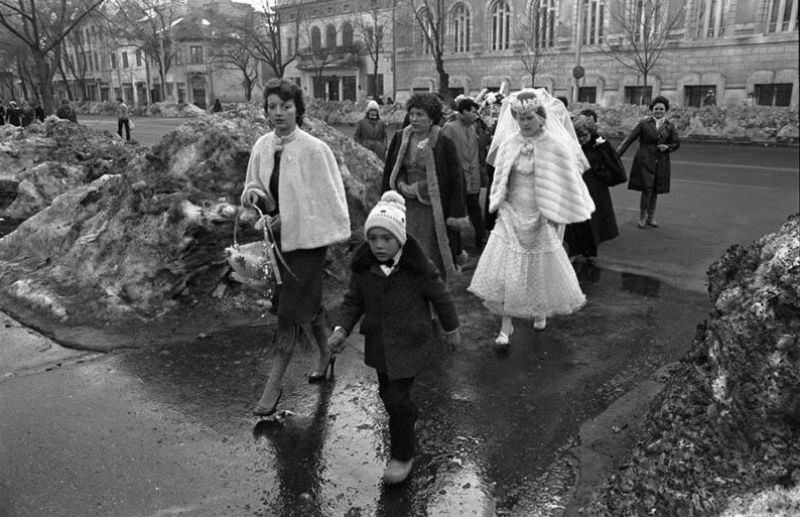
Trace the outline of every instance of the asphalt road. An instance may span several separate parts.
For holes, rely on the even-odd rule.
[[[590,303],[574,316],[552,319],[543,333],[518,323],[509,357],[496,357],[488,347],[498,324],[475,299],[456,286],[465,339],[460,351],[420,377],[414,392],[423,412],[418,425],[420,452],[411,483],[391,490],[378,481],[385,461],[385,417],[377,397],[373,372],[363,366],[359,342],[354,340],[337,363],[336,381],[319,387],[306,384],[304,376],[315,360],[311,354],[299,354],[287,375],[281,407],[286,411],[279,422],[257,422],[246,415],[259,394],[268,364],[262,345],[266,329],[233,329],[172,346],[156,345],[102,355],[65,351],[6,317],[1,320],[0,350],[25,353],[34,347],[45,359],[28,363],[0,354],[0,402],[0,517],[162,517],[167,515],[199,517],[433,516],[562,515],[575,473],[569,453],[582,424],[651,376],[655,369],[682,356],[709,307],[703,291],[703,271],[730,243],[750,241],[773,229],[798,207],[798,149],[686,144],[674,155],[673,192],[659,199],[660,229],[639,230],[634,224],[638,211],[638,195],[618,186],[613,193],[622,236],[600,248],[599,268],[583,268],[578,273]],[[166,119],[137,119],[133,137],[149,146],[182,121]],[[114,119],[82,117],[82,122],[115,131]],[[610,442],[600,440],[596,452],[608,449]],[[636,422],[615,421],[620,430]]]

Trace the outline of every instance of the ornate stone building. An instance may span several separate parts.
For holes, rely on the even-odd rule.
[[[426,0],[435,17],[414,16],[425,4],[420,0],[398,0],[384,2],[369,0],[284,0],[278,3],[285,45],[309,49],[344,48],[352,41],[354,25],[377,9],[384,39],[379,68],[385,93],[401,100],[414,91],[439,91],[439,75],[435,69],[431,43],[418,20],[428,21],[427,32],[432,35],[441,27],[442,61],[449,78],[449,92],[475,94],[484,88],[497,89],[505,83],[512,89],[529,86],[546,87],[553,93],[570,99],[609,105],[640,102],[661,94],[681,105],[744,103],[798,107],[798,0]],[[299,82],[311,96],[325,98],[356,98],[367,93],[364,85],[368,72],[363,52],[359,60],[356,56],[315,66],[308,58],[286,73]]]

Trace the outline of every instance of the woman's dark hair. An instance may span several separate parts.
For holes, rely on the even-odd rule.
[[[655,105],[660,103],[664,105],[665,109],[665,111],[668,111],[670,107],[669,102],[665,97],[661,96],[657,96],[651,101],[649,105],[649,110],[650,108],[651,112]]]
[[[413,107],[425,111],[434,124],[438,124],[442,117],[442,103],[436,95],[429,93],[416,93],[406,102],[406,110],[410,111]]]
[[[598,118],[597,114],[594,110],[590,109],[585,109],[580,111],[580,115],[583,115],[592,118],[592,119],[596,124],[598,120]]]
[[[268,96],[274,94],[284,101],[293,100],[296,108],[296,122],[299,127],[303,122],[303,116],[305,112],[305,105],[301,89],[294,83],[284,79],[271,79],[265,84],[264,91],[264,112],[268,113],[268,107],[267,102]]]

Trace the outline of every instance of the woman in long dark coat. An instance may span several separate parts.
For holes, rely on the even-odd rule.
[[[382,190],[396,190],[402,194],[406,201],[408,233],[412,234],[425,252],[435,263],[445,279],[451,279],[456,272],[448,235],[448,228],[460,229],[469,227],[469,221],[466,215],[466,192],[457,151],[454,143],[440,132],[439,122],[442,115],[442,104],[435,95],[419,93],[411,97],[406,106],[409,116],[409,125],[394,134],[387,154],[382,183]]]
[[[632,165],[628,185],[628,189],[641,191],[639,228],[658,227],[654,217],[656,207],[657,195],[670,192],[670,154],[679,148],[680,142],[676,128],[665,116],[669,108],[669,100],[659,95],[650,104],[651,115],[640,121],[630,134],[617,148],[617,153],[621,157],[634,140],[639,140],[639,146]]]
[[[597,134],[595,122],[591,114],[581,115],[575,119],[574,124],[576,135],[589,162],[591,168],[583,173],[583,179],[595,204],[595,210],[588,221],[566,225],[564,238],[570,257],[581,256],[590,259],[597,256],[597,246],[602,242],[616,238],[619,234],[609,187],[623,183],[626,179],[624,167],[611,144]]]

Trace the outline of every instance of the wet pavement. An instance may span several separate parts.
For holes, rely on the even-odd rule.
[[[398,487],[383,487],[380,478],[387,457],[385,416],[378,395],[374,372],[363,365],[359,340],[354,338],[336,363],[336,379],[320,386],[307,384],[305,376],[317,359],[311,353],[299,353],[287,372],[279,419],[262,422],[248,415],[259,395],[270,362],[263,347],[269,328],[233,329],[186,343],[96,354],[78,353],[73,357],[0,378],[0,516],[206,516],[210,517],[419,516],[562,515],[577,481],[580,463],[574,453],[581,424],[597,415],[663,365],[678,359],[689,347],[696,326],[709,310],[705,294],[676,289],[644,276],[580,266],[580,277],[589,302],[578,314],[551,319],[542,333],[518,321],[509,355],[497,356],[490,346],[500,322],[463,290],[466,279],[454,288],[463,324],[464,346],[419,377],[413,393],[419,407],[418,454],[410,482]]]

